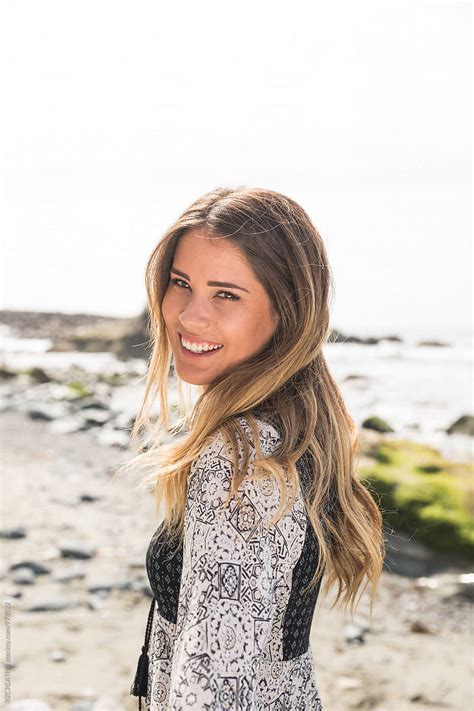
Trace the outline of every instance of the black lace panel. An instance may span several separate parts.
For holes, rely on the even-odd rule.
[[[293,570],[291,591],[283,623],[283,660],[290,660],[308,651],[312,620],[321,584],[321,577],[314,587],[307,591],[302,592],[312,578],[317,566],[319,549],[312,525],[308,518],[304,544],[301,555]]]
[[[171,555],[173,549],[176,545],[175,541],[171,544],[163,531],[163,523],[161,523],[155,532],[150,542],[146,555],[146,567],[151,589],[156,600],[158,610],[161,616],[170,622],[176,623],[183,562],[183,547],[182,543],[176,552]]]

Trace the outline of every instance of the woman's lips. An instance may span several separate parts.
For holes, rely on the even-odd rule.
[[[211,356],[221,351],[223,347],[206,351],[199,352],[194,352],[185,348],[182,343],[181,339],[181,335],[179,333],[179,341],[181,352],[185,355],[192,359],[199,359]]]

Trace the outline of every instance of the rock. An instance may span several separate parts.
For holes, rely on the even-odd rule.
[[[0,367],[0,380],[9,380],[13,379],[17,377],[17,373],[14,371],[7,369],[3,367]]]
[[[62,403],[41,403],[39,402],[32,405],[27,403],[25,410],[29,417],[34,420],[53,421],[65,417],[67,410]]]
[[[104,424],[111,419],[112,415],[110,411],[102,409],[96,408],[90,408],[81,410],[81,415],[84,419],[87,424],[92,425],[97,425],[99,426]]]
[[[84,566],[81,562],[73,565],[55,570],[52,577],[56,582],[65,583],[78,579],[85,579],[85,573]]]
[[[75,603],[60,596],[42,599],[26,607],[27,612],[59,611],[70,608],[75,606]]]
[[[68,401],[73,402],[80,403],[87,398],[90,398],[94,394],[92,389],[90,385],[85,383],[81,380],[76,380],[67,383],[68,389],[68,393],[67,397]]]
[[[436,340],[422,340],[417,343],[418,348],[419,347],[425,347],[423,346],[432,347],[447,347],[450,345],[446,342],[444,342]]]
[[[111,580],[103,579],[95,579],[97,580],[92,580],[87,584],[87,588],[88,592],[92,593],[105,592],[109,593],[116,587],[116,582]]]
[[[102,610],[105,606],[105,596],[100,593],[94,593],[90,595],[87,605],[90,609],[94,611],[98,611]]]
[[[354,624],[350,624],[345,626],[345,640],[349,643],[355,643],[362,644],[364,641],[364,629],[358,625]]]
[[[20,590],[12,587],[7,589],[3,592],[4,598],[10,598],[17,599],[22,597],[24,593]]]
[[[57,434],[67,434],[88,429],[87,424],[81,415],[73,414],[66,417],[64,417],[55,421],[50,424],[50,430]]]
[[[32,572],[36,575],[45,575],[51,573],[51,569],[43,564],[30,560],[22,560],[9,566],[10,571],[16,570],[20,568],[30,568]]]
[[[368,619],[359,615],[355,615],[354,620],[355,625],[361,629],[364,634],[370,631],[370,624]]]
[[[89,559],[96,555],[96,548],[85,543],[81,543],[80,541],[64,540],[59,543],[58,548],[62,556],[66,558]]]
[[[0,529],[0,538],[12,540],[16,539],[25,538],[27,534],[26,531],[27,529],[23,527],[16,527],[8,529]]]
[[[97,438],[98,442],[102,445],[119,447],[126,448],[128,447],[130,443],[128,434],[122,431],[107,427],[105,427],[98,433]]]
[[[133,427],[136,418],[135,414],[129,411],[122,411],[117,414],[114,421],[115,427],[119,430],[125,430]]]
[[[354,373],[350,373],[344,378],[344,382],[349,382],[360,381],[362,385],[363,384],[366,384],[368,380],[367,376],[360,374]]]
[[[127,566],[131,568],[143,569],[145,564],[145,560],[144,556],[136,556],[136,557],[128,559],[126,563]]]
[[[153,597],[153,594],[149,584],[148,579],[143,576],[142,578],[138,578],[131,581],[128,589],[134,592],[140,593],[145,595],[145,596],[150,598]]]
[[[109,404],[103,400],[97,398],[95,393],[92,397],[84,399],[81,403],[81,411],[90,409],[95,410],[103,410],[109,412],[110,408]]]
[[[378,432],[388,433],[396,431],[384,420],[376,416],[372,416],[365,419],[362,423],[362,427],[368,429],[372,429]]]
[[[101,500],[102,497],[90,494],[85,493],[80,495],[79,496],[79,501],[82,502],[87,502],[87,503]]]
[[[59,649],[60,650],[54,650],[50,652],[49,657],[52,661],[57,662],[63,662],[67,660],[67,656],[65,652],[64,651]]]
[[[328,335],[327,339],[328,343],[356,343],[366,345],[375,345],[379,343],[380,339],[373,337],[360,337],[353,335],[345,335],[339,331],[335,329],[331,329]]]
[[[14,584],[19,585],[30,585],[34,584],[35,580],[35,575],[31,569],[27,567],[18,568],[12,578]]]
[[[119,590],[126,591],[133,590],[134,588],[134,580],[128,578],[124,578],[117,582],[116,583],[114,587]]]
[[[389,335],[387,336],[382,336],[380,340],[385,341],[393,342],[397,343],[401,343],[403,342],[401,338],[399,336],[395,335]]]
[[[46,383],[51,381],[50,376],[40,367],[33,367],[24,372],[27,373],[31,380],[37,383]]]
[[[414,620],[410,625],[410,631],[417,633],[428,633],[433,634],[434,630],[422,622],[418,620]]]
[[[474,435],[474,416],[465,414],[461,416],[446,429],[447,434],[464,434],[473,437]]]

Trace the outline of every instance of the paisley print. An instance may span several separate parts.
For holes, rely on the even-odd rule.
[[[233,472],[232,450],[219,429],[192,465],[189,477],[183,542],[177,552],[170,549],[160,524],[151,540],[146,554],[146,567],[155,603],[148,645],[148,677],[145,704],[148,711],[323,711],[317,687],[314,660],[309,641],[311,625],[320,585],[303,595],[302,590],[312,577],[318,561],[317,539],[308,520],[300,486],[293,507],[276,525],[268,524],[280,504],[280,490],[275,478],[269,475],[259,480],[244,480],[239,489],[242,497],[241,507],[233,498],[225,512],[219,506],[227,499]],[[280,441],[279,431],[271,422],[258,418],[262,454],[270,454]],[[248,420],[241,416],[239,420],[251,445],[250,465],[256,455]]]

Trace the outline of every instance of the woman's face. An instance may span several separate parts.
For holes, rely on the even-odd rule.
[[[273,313],[270,301],[263,287],[257,280],[246,259],[236,246],[224,238],[210,239],[203,230],[195,229],[184,234],[179,240],[170,271],[168,285],[162,303],[162,311],[174,356],[175,369],[180,378],[189,383],[206,387],[223,370],[246,360],[263,348],[271,337],[277,325],[276,317]],[[182,337],[187,346],[219,345],[219,348],[200,352],[192,352],[183,346]]]

